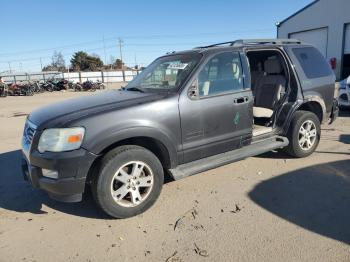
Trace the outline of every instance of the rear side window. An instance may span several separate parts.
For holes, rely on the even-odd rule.
[[[333,73],[332,72],[327,62],[322,55],[316,48],[312,47],[305,47],[301,48],[293,48],[292,50],[294,54],[298,60],[307,78],[312,79],[331,75]]]

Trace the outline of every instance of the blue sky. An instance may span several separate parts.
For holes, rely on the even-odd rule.
[[[124,61],[129,65],[133,66],[136,60],[138,64],[146,65],[155,58],[169,51],[187,49],[200,45],[243,38],[263,38],[276,37],[276,30],[275,23],[282,20],[312,1],[310,0],[272,0],[266,1],[256,0],[232,1],[226,0],[218,1],[182,0],[170,1],[162,0],[104,1],[74,0],[47,1],[37,0],[28,1],[10,0],[1,0],[1,9],[0,73],[9,69],[9,61],[12,70],[40,71],[40,58],[44,65],[48,64],[54,51],[61,51],[68,65],[72,53],[82,50],[99,55],[103,61],[109,62],[111,57],[119,58],[118,37],[124,40],[123,53]]]

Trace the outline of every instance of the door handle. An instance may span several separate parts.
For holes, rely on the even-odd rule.
[[[235,98],[234,101],[235,104],[239,104],[248,102],[249,101],[249,97],[248,96],[244,96],[244,97]]]

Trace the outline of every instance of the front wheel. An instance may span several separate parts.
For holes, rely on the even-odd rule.
[[[290,126],[288,134],[289,144],[286,150],[289,155],[296,157],[305,157],[310,155],[314,152],[317,147],[320,140],[321,130],[320,126],[320,122],[318,118],[314,113],[307,111],[297,111],[295,114]]]
[[[160,194],[164,180],[163,168],[158,158],[151,152],[143,147],[131,145],[127,145],[116,148],[109,152],[102,160],[100,171],[98,175],[94,179],[92,185],[92,191],[96,202],[106,213],[115,218],[125,218],[134,216],[143,212],[152,206]]]

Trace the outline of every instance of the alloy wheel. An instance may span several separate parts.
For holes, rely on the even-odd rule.
[[[154,179],[153,173],[150,167],[146,163],[139,161],[133,161],[127,163],[118,169],[113,178],[111,184],[111,192],[112,196],[116,203],[122,206],[127,207],[133,207],[137,206],[146,200],[152,190]]]
[[[317,131],[316,126],[313,121],[310,120],[306,120],[301,126],[299,130],[299,135],[298,139],[299,145],[302,150],[308,150],[312,148],[312,147],[315,143],[317,135]]]

